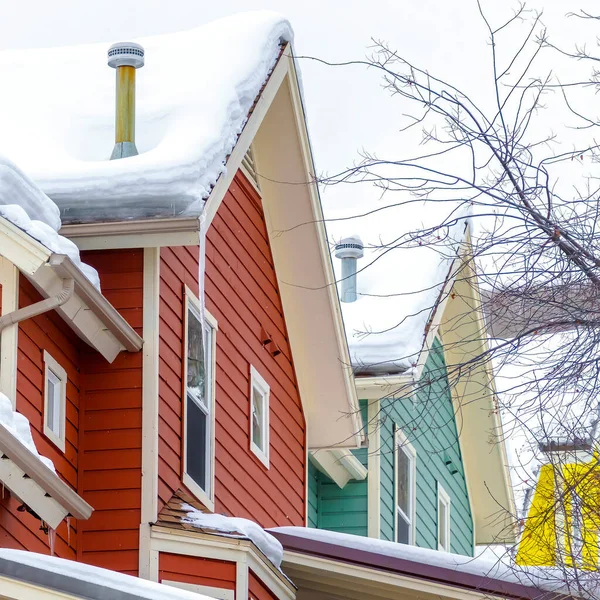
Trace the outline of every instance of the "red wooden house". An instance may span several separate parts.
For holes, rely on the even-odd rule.
[[[176,36],[144,40],[148,64],[138,74],[137,139],[133,137],[132,100],[136,69],[143,64],[143,51],[133,43],[111,49],[108,63],[117,68],[118,107],[130,107],[117,115],[116,154],[127,158],[109,161],[114,117],[114,75],[104,63],[104,46],[40,51],[0,57],[0,73],[26,97],[6,100],[29,110],[31,129],[17,133],[3,106],[0,122],[0,149],[24,169],[41,190],[8,161],[0,170],[0,283],[1,287],[0,458],[0,547],[47,554],[223,598],[295,598],[295,588],[251,534],[189,517],[193,510],[248,519],[263,527],[306,524],[308,450],[334,447],[346,454],[361,444],[361,424],[313,170],[298,77],[291,54],[289,26],[271,15],[259,13],[231,18]],[[13,580],[11,556],[0,553],[0,596],[12,584],[13,597],[47,597],[40,580],[26,593]],[[47,102],[30,103],[27,86],[38,77],[47,87]],[[61,73],[72,69],[87,76],[74,93]],[[56,216],[45,192],[60,208],[62,239],[56,235]],[[97,270],[100,287],[93,285],[87,264]],[[30,422],[32,441],[27,438],[23,415]],[[37,454],[52,460],[55,473]]]

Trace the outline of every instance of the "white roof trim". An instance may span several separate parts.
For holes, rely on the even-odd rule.
[[[54,254],[47,248],[4,218],[0,217],[0,253],[26,275],[44,298],[56,295],[62,287],[62,280],[68,277],[75,280],[75,292],[71,299],[56,310],[81,339],[101,353],[111,363],[122,350],[139,351],[143,344],[143,340],[99,291],[91,283],[79,268],[66,255]]]
[[[333,450],[319,450],[308,453],[311,461],[317,469],[329,477],[342,489],[351,480],[356,480],[361,481],[367,478],[368,471],[356,457],[348,449],[335,449]]]
[[[43,520],[52,528],[56,529],[65,516],[70,515],[78,519],[87,519],[91,516],[93,508],[86,502],[20,442],[4,425],[0,424],[0,481],[37,514]]]
[[[364,438],[359,406],[329,251],[320,201],[316,184],[290,187],[303,189],[302,208],[306,214],[300,221],[308,224],[295,230],[304,239],[303,247],[317,250],[311,259],[298,255],[297,245],[278,233],[286,227],[284,220],[292,218],[288,211],[282,210],[281,191],[275,191],[276,182],[261,177],[260,168],[261,153],[266,152],[260,141],[262,136],[269,137],[265,125],[273,114],[280,93],[289,91],[290,101],[285,106],[284,123],[290,124],[298,141],[299,157],[279,157],[289,165],[296,159],[295,168],[302,170],[302,181],[311,181],[311,173],[314,169],[300,92],[290,47],[288,43],[268,80],[227,162],[227,172],[220,177],[206,202],[205,208],[207,228],[216,213],[251,142],[256,156],[266,223],[277,273],[299,388],[307,424],[307,442],[310,449],[341,447],[358,448]],[[307,273],[311,271],[320,282],[315,289],[307,290],[289,285]],[[319,313],[309,312],[307,300],[319,304]],[[280,138],[287,140],[283,133]]]

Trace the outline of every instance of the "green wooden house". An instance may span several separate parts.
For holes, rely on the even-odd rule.
[[[411,306],[372,286],[377,274],[370,273],[371,295],[361,296],[360,272],[356,276],[356,261],[362,257],[361,241],[355,237],[339,242],[336,254],[344,261],[350,245],[353,263],[342,270],[342,305],[364,427],[364,447],[357,450],[321,450],[310,453],[308,526],[473,556],[477,544],[506,543],[515,542],[514,508],[500,421],[496,407],[493,375],[489,364],[477,360],[471,369],[457,368],[485,351],[487,344],[475,271],[470,260],[468,223],[463,222],[458,241],[439,267],[427,269],[427,259],[418,260],[424,273],[415,285],[430,289],[428,294],[418,294]],[[350,327],[360,319],[367,322],[371,311],[377,316],[371,331],[383,331],[383,338],[375,338],[369,345],[353,343]],[[385,277],[391,270],[379,260],[371,265]],[[392,328],[384,321],[390,313],[401,326]],[[432,277],[431,285],[425,285],[423,277]]]

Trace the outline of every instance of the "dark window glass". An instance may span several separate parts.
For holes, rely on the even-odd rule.
[[[196,403],[192,397],[188,393],[187,400],[187,473],[205,492],[207,488],[207,453],[208,449],[207,428],[207,415],[203,409]]]

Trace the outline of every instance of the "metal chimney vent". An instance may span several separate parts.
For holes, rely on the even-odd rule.
[[[137,69],[144,66],[144,48],[139,44],[131,42],[119,42],[110,46],[108,53],[108,65],[113,68],[116,68],[122,66],[131,66]]]
[[[357,300],[357,259],[364,257],[364,247],[361,239],[357,236],[351,236],[341,240],[335,247],[335,256],[341,259],[342,265],[342,273],[340,295],[341,302],[353,302]]]
[[[136,70],[144,66],[144,50],[141,45],[131,42],[119,42],[109,47],[108,54],[108,65],[116,70],[116,106],[115,129],[115,145],[110,160],[134,156],[138,154],[135,142],[135,88]]]

